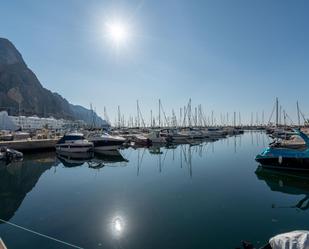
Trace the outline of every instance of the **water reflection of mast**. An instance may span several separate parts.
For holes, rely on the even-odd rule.
[[[236,136],[234,136],[234,153],[238,152],[237,151],[237,149],[236,146],[237,148],[236,143]]]
[[[182,155],[183,147],[182,149],[183,145],[180,145],[180,155],[181,169],[182,167]]]
[[[203,147],[205,145],[202,144],[200,145],[199,146],[199,152],[198,153],[200,157],[202,157],[202,153]]]
[[[239,149],[241,146],[242,136],[240,134],[239,139]]]
[[[145,149],[143,149],[143,152],[141,156],[140,155],[140,149],[138,149],[138,154],[137,169],[137,176],[139,176],[140,169],[144,155],[145,151]]]
[[[251,144],[253,145],[254,144],[253,139],[253,131],[250,131],[251,139]]]
[[[162,165],[164,165],[164,164],[168,150],[165,150],[163,161],[161,160],[162,156],[161,158],[162,154],[159,154],[159,170],[160,174],[162,171]]]
[[[260,133],[256,132],[256,145],[259,146],[259,134]]]
[[[184,150],[182,147],[182,153],[183,151],[185,161],[189,168],[189,172],[191,179],[192,177],[192,156],[191,147],[189,146],[187,150],[187,147],[186,146]],[[188,155],[187,156],[187,152],[188,150]]]
[[[188,150],[189,152],[189,168],[190,176],[192,179],[192,157],[191,148],[190,146]]]

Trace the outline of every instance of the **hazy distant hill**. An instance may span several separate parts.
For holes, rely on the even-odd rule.
[[[35,74],[27,67],[21,55],[15,47],[9,40],[0,37],[0,108],[9,110],[11,115],[18,114],[19,112],[25,115],[35,115],[43,117],[52,116],[56,118],[61,118],[77,120],[83,120],[86,122],[91,123],[93,119],[91,110],[85,108],[81,106],[71,104],[64,98],[60,95],[52,92],[42,86]],[[95,120],[97,125],[107,123],[96,115]]]

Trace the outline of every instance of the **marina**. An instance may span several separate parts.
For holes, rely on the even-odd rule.
[[[97,127],[94,115],[91,123],[87,125],[81,123],[72,127],[60,126],[55,129],[46,127],[38,129],[25,128],[21,122],[17,130],[2,130],[0,136],[0,180],[2,184],[0,191],[0,233],[8,248],[19,248],[25,243],[32,248],[41,245],[47,248],[99,248],[103,247],[148,248],[174,247],[181,248],[236,248],[240,245],[245,249],[251,249],[255,245],[262,249],[271,249],[277,244],[288,243],[285,236],[294,241],[307,236],[305,232],[293,231],[300,228],[309,229],[303,219],[292,225],[290,219],[296,220],[308,210],[307,184],[309,169],[309,131],[306,118],[300,119],[300,108],[297,102],[298,125],[286,122],[287,113],[279,110],[279,102],[277,97],[267,125],[264,121],[243,125],[239,114],[234,113],[231,123],[222,117],[220,126],[216,123],[214,114],[208,119],[200,107],[192,114],[191,100],[178,116],[167,117],[159,99],[159,115],[146,124],[138,103],[135,124],[130,117],[126,122],[118,107],[118,118],[113,127],[108,121],[105,127]],[[27,206],[28,198],[31,206],[40,205],[40,209],[34,215]],[[228,238],[220,242],[207,234],[219,234]],[[242,229],[242,224],[251,224],[255,233]],[[78,217],[87,217],[77,226],[71,227]],[[165,227],[170,232],[162,233],[157,231],[158,227]],[[47,206],[41,203],[46,194],[49,200]],[[53,229],[52,220],[57,220],[57,233]],[[284,231],[289,231],[288,235],[279,235]],[[295,195],[306,195],[296,200]],[[171,242],[173,237],[178,237],[177,241]],[[256,220],[262,215],[264,221]],[[278,199],[277,194],[285,194]],[[94,229],[89,229],[89,221]],[[58,217],[65,217],[60,222]],[[74,209],[74,215],[69,213]],[[22,239],[16,241],[16,236]],[[36,197],[36,190],[40,198]]]
[[[249,240],[255,245],[261,245],[271,237],[283,231],[290,231],[300,228],[309,229],[307,222],[308,211],[303,196],[307,195],[307,185],[303,175],[265,174],[253,159],[272,140],[262,131],[248,131],[241,135],[231,136],[215,141],[206,141],[197,145],[183,144],[167,146],[157,146],[122,149],[84,158],[60,157],[54,152],[25,154],[23,161],[1,166],[0,172],[1,186],[0,218],[83,248],[95,248],[119,246],[129,248],[159,248],[163,247],[192,248],[210,247],[214,249],[227,248],[235,248],[240,245],[240,240]],[[8,248],[18,248],[25,243],[31,247],[43,245],[47,248],[71,248],[59,243],[12,227],[8,224],[2,223],[0,227],[0,233]],[[216,234],[220,234],[229,239],[218,241]],[[251,229],[244,229],[241,224],[250,224]],[[122,228],[115,229],[116,223]],[[76,226],[76,216],[80,217]],[[58,229],[54,228],[56,219]],[[178,240],[172,240],[176,235]]]
[[[40,248],[47,249],[309,249],[309,100],[308,96],[309,40],[309,1],[303,0],[296,1],[200,0],[193,1],[181,0],[116,0],[60,1],[11,0],[1,3],[0,34],[0,249]]]

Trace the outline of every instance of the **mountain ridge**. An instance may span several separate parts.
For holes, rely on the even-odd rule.
[[[53,92],[43,87],[36,75],[26,64],[21,54],[12,43],[8,39],[0,37],[0,109],[6,109],[12,115],[16,115],[20,114],[25,115],[36,115],[40,117],[45,117],[52,116],[56,118],[62,118],[72,120],[82,120],[91,125],[94,119],[97,126],[99,126],[108,124],[103,119],[93,112],[93,111],[79,105],[75,105],[70,103],[57,92]]]

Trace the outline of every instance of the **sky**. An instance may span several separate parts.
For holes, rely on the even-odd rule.
[[[4,37],[12,41],[22,55],[29,68],[33,70],[44,87],[59,93],[70,102],[88,107],[92,104],[99,115],[103,116],[104,105],[110,119],[114,123],[118,105],[124,117],[136,116],[136,100],[139,100],[140,108],[145,120],[149,119],[151,108],[156,116],[158,112],[158,99],[160,98],[166,113],[170,114],[172,110],[179,114],[179,108],[185,106],[191,97],[192,106],[202,105],[205,115],[209,115],[213,110],[218,121],[220,113],[241,112],[242,122],[250,122],[251,112],[258,113],[260,119],[263,110],[267,121],[277,96],[283,109],[296,121],[296,103],[298,99],[302,111],[305,115],[309,114],[309,27],[309,1],[303,0],[199,0],[190,1],[174,0],[132,0],[128,1],[80,0],[13,0],[7,1],[1,0],[0,9],[0,37]],[[120,22],[125,28],[127,39],[120,44],[116,44],[109,36],[106,24]]]

